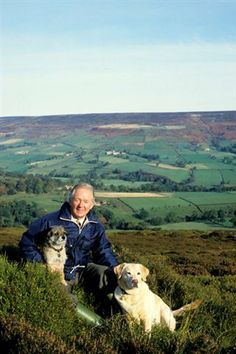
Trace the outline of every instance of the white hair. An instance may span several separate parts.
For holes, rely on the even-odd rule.
[[[68,197],[68,201],[70,202],[72,200],[77,189],[83,188],[88,190],[91,191],[93,198],[93,202],[95,201],[94,190],[93,186],[87,183],[79,183],[75,185],[74,186],[70,191]]]

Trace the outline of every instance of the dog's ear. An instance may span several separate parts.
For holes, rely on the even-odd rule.
[[[50,238],[52,235],[53,237],[54,231],[52,226],[48,228],[47,233],[47,238]]]
[[[58,231],[58,233],[60,233],[62,235],[67,235],[67,232],[63,226],[55,226],[54,229],[55,227]]]
[[[141,270],[142,280],[146,281],[146,279],[149,274],[149,269],[142,265],[140,265]]]
[[[46,241],[48,236],[49,229],[45,229],[47,230],[44,230],[38,233],[35,238],[36,242],[36,244],[39,246],[43,246],[41,245],[45,244]]]
[[[122,271],[126,263],[122,263],[114,267],[113,272],[114,270],[115,275],[119,278],[120,278]]]

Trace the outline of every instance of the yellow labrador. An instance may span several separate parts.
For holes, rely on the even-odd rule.
[[[186,305],[174,311],[172,311],[168,305],[157,295],[152,292],[145,281],[150,271],[144,266],[140,264],[128,263],[124,263],[115,267],[114,270],[117,276],[118,281],[118,285],[115,290],[114,295],[122,310],[126,314],[130,320],[136,320],[138,323],[142,323],[146,332],[150,332],[154,325],[163,324],[167,325],[170,330],[174,332],[176,325],[176,321],[174,316],[178,316],[183,312],[197,307],[200,303],[199,301]]]

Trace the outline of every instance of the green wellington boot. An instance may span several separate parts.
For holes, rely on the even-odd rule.
[[[75,309],[78,315],[89,323],[89,324],[97,326],[101,325],[103,320],[100,316],[88,308],[84,305],[78,302]]]

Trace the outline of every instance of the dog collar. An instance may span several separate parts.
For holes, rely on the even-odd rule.
[[[61,254],[60,253],[63,249],[63,247],[62,247],[59,249],[56,248],[51,245],[50,244],[50,248],[51,248],[57,252],[57,256],[60,257],[61,257]]]
[[[130,294],[126,292],[123,288],[119,286],[120,289],[123,295],[125,294],[128,295]]]

